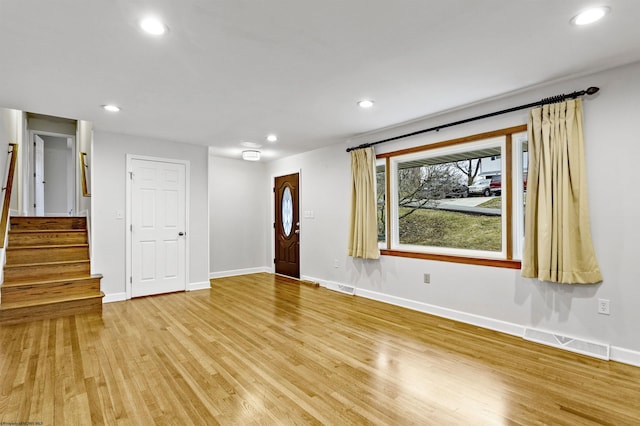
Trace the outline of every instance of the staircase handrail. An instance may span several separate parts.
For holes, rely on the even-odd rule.
[[[0,221],[0,231],[2,234],[2,240],[0,246],[0,248],[4,248],[5,246],[10,205],[13,182],[17,160],[18,144],[14,143],[8,143],[11,150],[7,153],[12,156],[8,163],[9,165],[7,172],[6,186],[2,189],[4,192],[2,215]]]

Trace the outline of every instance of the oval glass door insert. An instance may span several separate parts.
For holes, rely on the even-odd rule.
[[[292,197],[291,192],[289,187],[285,187],[282,198],[282,224],[285,236],[289,237],[291,233],[292,229],[293,219],[293,210]]]

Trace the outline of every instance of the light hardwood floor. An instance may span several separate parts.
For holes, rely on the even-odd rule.
[[[103,317],[91,314],[0,327],[0,422],[41,422],[45,425],[147,424],[314,424],[465,425],[536,424],[571,425],[594,424],[625,425],[640,424],[640,368],[589,358],[531,343],[518,338],[364,299],[303,285],[267,273],[213,280],[211,290],[163,295],[104,305]]]

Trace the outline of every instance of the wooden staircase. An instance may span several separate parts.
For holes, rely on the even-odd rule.
[[[91,275],[87,234],[86,217],[11,217],[4,271],[4,281],[0,289],[0,323],[4,324],[59,317],[91,312],[101,314],[103,294],[100,290],[101,275]]]

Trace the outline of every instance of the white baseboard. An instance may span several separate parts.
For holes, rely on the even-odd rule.
[[[304,280],[317,283],[322,287],[332,290],[347,294],[355,294],[349,291],[345,291],[345,284],[329,280],[325,280],[308,276],[301,276],[301,280]],[[355,288],[351,284],[346,286],[350,288]]]
[[[186,291],[194,291],[199,290],[210,289],[210,283],[209,281],[205,281],[203,282],[189,283],[187,286]]]
[[[234,276],[251,274],[256,273],[270,273],[272,272],[271,268],[267,267],[257,267],[255,268],[250,268],[234,270],[223,271],[215,272],[211,272],[209,277],[212,279],[217,278],[221,278]]]
[[[127,296],[125,291],[120,293],[116,293],[106,294],[105,295],[102,300],[103,304],[105,303],[109,303],[114,302],[123,301],[127,300]]]
[[[618,362],[635,366],[640,368],[640,352],[618,347],[612,346],[610,348],[610,359]]]
[[[481,316],[451,309],[441,307],[385,294],[363,289],[356,289],[356,295],[359,296],[383,302],[421,312],[489,329],[520,337],[523,335],[525,327],[516,324]]]

